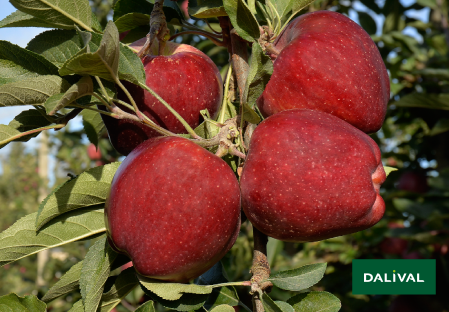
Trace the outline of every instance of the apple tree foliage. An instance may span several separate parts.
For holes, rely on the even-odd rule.
[[[240,37],[252,44],[247,80],[241,97],[234,96],[228,107],[228,117],[234,117],[240,109],[246,121],[258,124],[260,117],[252,108],[270,77],[273,67],[258,43],[259,27],[269,22],[275,27],[282,27],[292,16],[319,9],[330,9],[347,14],[355,13],[361,23],[377,44],[390,74],[393,98],[382,131],[372,136],[382,148],[385,165],[401,168],[385,183],[383,196],[387,204],[386,217],[373,228],[355,234],[315,243],[295,244],[270,240],[268,244],[268,259],[274,273],[268,278],[275,286],[271,294],[262,294],[263,309],[270,311],[339,311],[341,302],[334,295],[319,290],[325,289],[338,296],[348,311],[363,311],[370,307],[381,309],[390,303],[391,298],[360,297],[350,296],[351,260],[355,258],[388,258],[407,257],[436,258],[444,273],[439,276],[438,287],[449,287],[448,261],[449,143],[448,49],[447,1],[421,0],[405,5],[399,0],[389,0],[382,4],[376,1],[298,0],[268,1],[218,0],[204,1],[190,1],[189,13],[196,28],[209,29],[202,20],[207,19],[215,30],[219,30],[216,17],[227,16]],[[7,125],[0,125],[0,148],[12,142],[26,142],[44,130],[55,129],[61,143],[60,154],[82,133],[68,134],[64,129],[77,114],[83,117],[84,132],[93,144],[99,145],[111,162],[117,157],[103,138],[104,127],[96,107],[102,100],[112,99],[116,91],[113,82],[120,78],[136,84],[144,83],[143,67],[137,56],[125,45],[145,36],[149,30],[150,16],[154,1],[117,0],[113,8],[113,22],[100,23],[88,0],[42,1],[10,0],[18,10],[0,22],[0,27],[45,27],[49,29],[30,41],[25,49],[5,41],[0,41],[0,106],[33,105],[32,109],[24,110]],[[245,309],[243,295],[249,291],[235,280],[248,280],[251,263],[251,234],[244,226],[236,247],[216,266],[189,285],[139,281],[131,267],[117,274],[117,269],[129,260],[113,251],[105,241],[104,205],[107,192],[118,163],[113,163],[91,169],[77,168],[76,175],[64,181],[35,209],[27,207],[28,214],[0,233],[0,265],[5,266],[17,260],[34,255],[39,251],[93,238],[97,239],[81,261],[75,264],[41,297],[11,295],[0,297],[0,309],[43,311],[52,300],[75,292],[81,295],[70,311],[112,311],[130,292],[141,289],[150,299],[135,311],[153,311],[158,307],[181,311],[201,310],[232,311],[231,305]],[[186,34],[182,41],[196,46],[210,56],[225,74],[229,67],[227,50],[202,37]],[[394,183],[404,171],[426,172],[429,189],[425,194],[400,189]],[[165,0],[164,11],[170,29],[180,31],[186,19],[176,3]],[[385,237],[406,240],[407,248],[400,254],[387,254],[380,248]],[[209,139],[219,131],[212,123],[205,122],[195,130],[198,135]],[[427,8],[428,22],[412,17],[409,12]],[[435,305],[448,305],[447,299],[438,296]],[[405,28],[414,29],[420,36],[411,36],[404,33]],[[238,159],[229,157],[228,162],[237,171]],[[387,223],[403,223],[407,226],[390,228]],[[121,43],[118,34],[126,31],[130,32]],[[327,272],[325,277],[316,289],[310,290]],[[375,16],[384,17],[380,28]],[[229,82],[230,90],[238,87]],[[69,166],[77,166],[73,158]]]

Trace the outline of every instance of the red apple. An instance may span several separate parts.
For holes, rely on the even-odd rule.
[[[95,145],[91,143],[91,144],[88,145],[87,149],[88,157],[92,160],[99,160],[103,157],[102,156],[100,149],[95,146]]]
[[[319,11],[299,16],[292,21],[275,40],[274,45],[280,52],[274,62],[274,69],[273,74],[263,93],[258,99],[257,104],[262,114],[266,117],[287,109],[302,108],[317,110],[335,115],[363,131],[369,133],[378,131],[383,123],[390,94],[388,74],[378,49],[368,34],[357,24],[342,14],[329,11]]]
[[[182,116],[192,128],[198,127],[202,119],[200,110],[208,109],[210,115],[214,118],[217,114],[222,101],[222,80],[218,69],[209,57],[199,50],[189,45],[167,42],[162,54],[156,57],[158,46],[157,42],[152,47],[152,55],[146,55],[142,60],[146,76],[146,85],[156,92]],[[105,124],[113,147],[121,154],[127,155],[142,142],[149,138],[159,136],[160,134],[141,123],[127,120],[121,120],[102,115]],[[186,133],[185,128],[164,105],[148,92],[136,85],[126,82],[122,82],[133,97],[140,111],[157,124],[175,133]],[[145,42],[146,37],[129,45],[138,52]],[[117,98],[130,103],[122,90],[118,88]],[[129,113],[128,109],[120,107]]]
[[[397,188],[401,190],[404,190],[417,193],[425,193],[428,191],[429,187],[427,182],[427,178],[425,174],[420,172],[408,171],[409,172],[404,172],[400,177],[398,181]]]
[[[379,189],[386,177],[381,161],[381,154],[375,142],[366,134],[335,116],[317,111],[297,109],[280,112],[266,119],[256,128],[250,141],[249,150],[242,172],[241,183],[242,206],[247,217],[257,229],[269,236],[283,241],[298,242],[315,241],[363,230],[377,223],[383,215],[386,206],[379,194]]]
[[[108,235],[115,249],[127,254],[132,260],[135,269],[141,274],[151,278],[170,281],[185,282],[204,273],[223,257],[235,242],[240,228],[240,194],[238,182],[231,168],[220,158],[187,139],[176,137],[160,137],[147,140],[130,153],[120,166],[113,179],[105,210]]]

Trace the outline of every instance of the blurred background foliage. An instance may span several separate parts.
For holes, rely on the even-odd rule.
[[[383,129],[372,136],[381,147],[384,165],[400,169],[390,174],[381,191],[387,207],[384,218],[372,228],[355,234],[312,243],[284,243],[270,238],[268,246],[268,256],[273,272],[318,262],[329,262],[324,279],[313,289],[330,291],[342,300],[342,311],[372,312],[379,311],[399,312],[416,311],[449,311],[449,192],[449,53],[448,0],[317,0],[303,12],[327,9],[346,14],[363,26],[377,44],[389,72],[391,81],[391,99]],[[435,259],[437,264],[437,296],[378,296],[352,295],[351,264],[353,259]],[[20,143],[13,143],[8,155],[1,159],[0,192],[0,229],[4,230],[16,220],[38,208],[38,188],[48,185],[37,176],[37,150],[31,150]],[[36,255],[6,266],[0,270],[0,296],[12,292],[22,295],[31,293],[36,294],[51,287],[72,265],[83,258],[92,241],[71,244],[51,252],[43,274],[46,284],[36,291]],[[83,131],[61,131],[50,134],[50,150],[55,160],[52,185],[58,185],[67,179],[67,174],[78,174],[89,168],[120,159],[109,143],[106,134],[100,141],[101,157],[89,155],[89,145]],[[250,223],[245,222],[236,244],[222,261],[231,281],[248,280],[252,257],[252,232]],[[212,58],[224,74],[227,68],[228,51],[197,35],[185,35],[175,40],[196,46]],[[112,17],[113,0],[95,0],[90,3],[102,24]],[[141,290],[135,290],[126,297],[126,301],[117,307],[117,311],[133,311],[134,307],[146,300]],[[51,302],[49,311],[67,311],[79,297],[76,293]],[[271,294],[274,299],[287,300],[292,294],[274,288]],[[240,298],[249,305],[251,299],[246,288],[238,288]],[[208,28],[202,20],[195,20],[196,26]],[[218,21],[209,21],[214,29],[219,30]]]

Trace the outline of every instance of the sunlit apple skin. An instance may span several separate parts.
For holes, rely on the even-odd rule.
[[[209,57],[199,50],[189,45],[167,42],[162,54],[157,56],[158,44],[154,45],[151,55],[146,55],[142,60],[146,76],[146,85],[160,96],[181,115],[192,128],[197,127],[202,120],[200,112],[206,108],[214,119],[222,102],[222,80],[218,69]],[[119,153],[127,155],[141,143],[149,138],[159,136],[160,134],[139,122],[115,119],[108,116],[102,115],[112,144]],[[135,100],[140,111],[160,126],[175,133],[186,133],[185,128],[167,108],[152,95],[138,86],[127,82],[122,82]],[[139,51],[145,42],[146,38],[129,45],[135,51]],[[117,88],[117,98],[130,104],[127,97],[121,89]],[[131,111],[119,105],[123,109],[127,112]]]
[[[266,119],[256,128],[251,139],[248,153],[241,177],[241,186],[242,206],[247,217],[257,229],[269,236],[283,241],[296,242],[316,241],[359,231],[370,227],[379,221],[384,214],[385,204],[379,193],[380,185],[386,178],[382,164],[379,148],[369,136],[335,116],[317,111],[297,109],[280,112]]]
[[[240,228],[240,193],[237,179],[230,167],[221,159],[187,139],[174,137],[160,137],[147,140],[130,153],[120,166],[113,179],[105,210],[108,236],[115,249],[127,254],[131,259],[136,270],[142,275],[156,279],[178,282],[186,282],[204,273],[223,257],[235,242]]]
[[[318,11],[312,13],[308,13],[294,19],[284,30],[275,41],[274,45],[280,52],[274,62],[274,69],[273,74],[265,90],[256,103],[265,118],[286,109],[301,108],[317,110],[335,115],[366,133],[373,133],[380,129],[384,120],[390,94],[389,79],[385,65],[376,46],[368,34],[358,25],[342,14],[329,11]]]

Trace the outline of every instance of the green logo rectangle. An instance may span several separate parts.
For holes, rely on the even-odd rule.
[[[377,294],[381,295],[394,294],[423,294],[436,295],[436,262],[434,259],[418,260],[405,260],[401,259],[387,260],[371,260],[353,260],[352,267],[352,272],[353,294]]]

